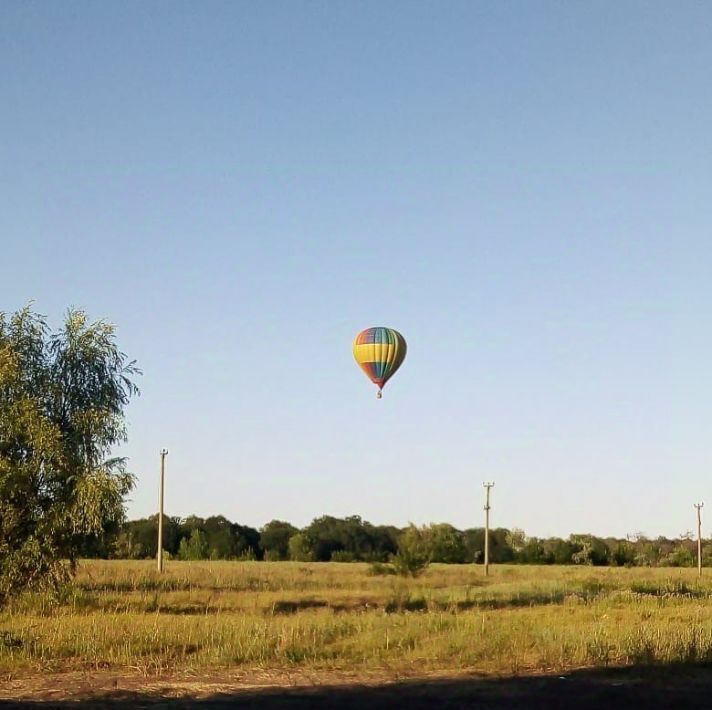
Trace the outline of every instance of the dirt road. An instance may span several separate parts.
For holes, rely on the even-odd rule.
[[[376,710],[382,708],[457,708],[537,710],[611,710],[615,708],[654,710],[690,708],[712,710],[712,667],[691,667],[639,668],[600,671],[582,670],[562,676],[553,675],[501,678],[487,678],[467,676],[398,680],[371,679],[367,682],[357,682],[347,674],[317,678],[293,677],[182,679],[147,680],[103,674],[82,674],[50,676],[33,681],[18,679],[0,682],[0,708],[40,707],[44,708],[195,708],[209,710],[224,708],[263,708],[270,710],[285,708],[337,708],[341,710]]]

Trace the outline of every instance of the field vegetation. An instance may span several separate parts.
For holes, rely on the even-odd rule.
[[[396,675],[469,670],[492,674],[517,674],[538,671],[561,672],[575,668],[638,664],[712,662],[712,577],[698,581],[694,569],[497,565],[486,579],[479,565],[432,565],[417,578],[399,576],[388,566],[375,563],[225,562],[168,562],[165,574],[158,576],[151,561],[80,561],[77,577],[57,598],[45,593],[25,593],[13,599],[0,614],[0,672],[6,677],[20,677],[52,671],[111,669],[119,673],[151,675],[230,669],[384,672]]]

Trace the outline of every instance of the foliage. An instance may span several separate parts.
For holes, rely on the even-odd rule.
[[[195,516],[190,516],[184,520],[177,517],[164,516],[163,533],[164,550],[171,555],[179,555],[183,541],[189,539],[196,530],[200,531],[207,547],[206,558],[217,559],[261,559],[260,534],[256,529],[231,522],[223,516],[212,516],[206,519]],[[156,557],[157,548],[158,515],[126,523],[118,536],[115,556],[120,558],[143,559]]]
[[[603,540],[590,535],[572,535],[569,539],[573,552],[571,556],[571,560],[574,564],[593,565],[599,566],[608,564],[610,559],[610,551]]]
[[[573,556],[577,551],[577,546],[569,540],[563,540],[559,538],[554,538],[543,541],[543,544],[553,564],[572,564]]]
[[[133,477],[126,471],[124,458],[110,458],[112,446],[125,441],[124,408],[138,391],[133,379],[140,371],[116,346],[114,327],[104,321],[88,322],[85,312],[70,309],[60,330],[51,331],[44,317],[26,308],[12,314],[0,313],[0,605],[11,595],[29,587],[58,587],[71,573],[77,556],[91,536],[99,536],[124,519],[123,499],[133,485]]]
[[[547,549],[546,543],[535,537],[526,538],[517,554],[517,560],[525,564],[549,564],[553,562],[553,554],[551,550]]]
[[[618,566],[633,566],[635,559],[635,547],[628,541],[615,541],[614,539],[611,543],[611,559],[612,563]]]
[[[209,547],[206,535],[201,529],[195,528],[191,533],[189,538],[183,538],[180,543],[178,554],[179,559],[184,560],[203,560],[208,558],[209,554]]]
[[[502,528],[490,529],[489,540],[489,561],[496,564],[516,561],[516,553],[512,545],[512,534],[509,530]],[[484,563],[484,528],[473,528],[461,532],[466,550],[466,561]],[[440,561],[434,557],[433,562]]]
[[[381,576],[392,575],[396,574],[395,568],[390,564],[386,564],[376,561],[370,564],[368,568],[368,574],[372,576]]]
[[[687,546],[681,544],[673,551],[666,556],[665,561],[666,565],[673,567],[693,567],[696,563],[696,559],[691,549]]]
[[[398,551],[393,560],[393,564],[397,573],[403,576],[416,577],[423,573],[431,562],[433,551],[433,543],[431,531],[427,528],[419,528],[412,524],[401,534],[398,540]]]
[[[289,539],[298,532],[297,528],[287,522],[276,520],[272,520],[263,527],[260,534],[260,546],[263,551],[265,558],[274,561],[285,560],[289,559]]]
[[[398,551],[398,540],[404,531],[392,526],[375,526],[357,516],[342,518],[321,516],[301,530],[285,521],[273,520],[260,530],[232,522],[224,516],[178,518],[165,516],[164,521],[164,549],[167,554],[179,556],[183,539],[188,541],[195,530],[203,531],[208,549],[206,556],[212,559],[263,559],[267,560],[385,562],[391,560]],[[690,565],[690,554],[696,562],[696,542],[686,538],[675,540],[660,538],[653,541],[641,535],[631,539],[601,538],[591,535],[571,535],[568,539],[527,537],[523,530],[490,529],[490,562],[494,564],[511,563],[542,565],[631,566]],[[121,524],[106,524],[101,535],[88,536],[79,544],[83,556],[143,559],[156,556],[157,516]],[[420,530],[430,546],[430,561],[434,563],[482,563],[484,559],[484,528],[460,530],[445,522],[426,526]],[[703,553],[703,565],[712,567],[712,543],[706,543]],[[679,546],[690,552],[679,551]]]
[[[432,550],[432,557],[433,561],[448,563],[463,563],[467,561],[467,550],[462,533],[451,525],[446,523],[431,525],[429,531]]]
[[[289,560],[305,562],[313,560],[313,555],[307,538],[304,533],[297,533],[291,537],[288,544],[289,550]]]

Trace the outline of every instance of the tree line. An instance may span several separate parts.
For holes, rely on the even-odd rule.
[[[416,540],[420,554],[430,562],[460,564],[484,562],[484,528],[459,529],[446,523],[404,528],[388,525],[374,525],[358,516],[340,518],[329,516],[318,517],[301,529],[285,521],[273,520],[259,529],[231,521],[222,515],[207,517],[164,517],[164,550],[170,558],[188,560],[341,561],[388,562]],[[651,539],[640,533],[623,538],[603,538],[587,534],[573,534],[566,538],[541,538],[528,536],[520,529],[495,528],[490,531],[490,559],[491,563],[551,564],[609,566],[693,566],[696,562],[696,543],[689,534],[675,539],[661,537]],[[156,556],[158,515],[119,524],[112,522],[101,535],[87,536],[81,550],[82,556],[123,559],[148,559]],[[703,546],[703,564],[712,566],[712,540]]]

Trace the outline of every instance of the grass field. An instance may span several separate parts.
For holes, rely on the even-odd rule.
[[[29,677],[43,673],[106,669],[148,677],[168,673],[213,673],[225,669],[340,671],[414,676],[420,673],[473,671],[489,674],[519,674],[618,665],[712,661],[712,577],[697,582],[696,570],[496,566],[485,580],[481,567],[434,565],[418,580],[371,574],[369,565],[352,563],[167,562],[167,572],[159,578],[152,562],[93,561],[81,563],[75,584],[57,603],[44,596],[25,595],[0,615],[0,673],[6,678]]]

